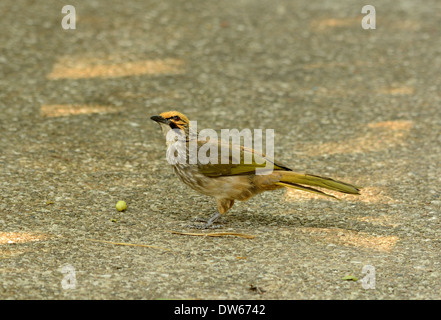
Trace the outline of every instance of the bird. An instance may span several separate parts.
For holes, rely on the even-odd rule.
[[[151,119],[159,124],[166,139],[167,152],[166,157],[176,175],[188,186],[200,193],[215,199],[217,210],[209,219],[203,220],[204,224],[195,226],[189,225],[201,229],[214,228],[213,223],[230,209],[236,201],[246,201],[263,192],[286,188],[300,190],[338,199],[334,196],[316,188],[331,190],[346,194],[360,195],[361,187],[327,177],[311,174],[295,172],[285,165],[250,148],[228,142],[228,144],[218,140],[205,139],[198,136],[198,132],[193,129],[188,118],[183,114],[177,111],[168,111],[151,117]],[[219,151],[218,156],[218,161],[204,163],[199,160],[189,161],[192,142],[196,147],[198,151],[206,144],[219,148],[226,147],[229,151],[226,156]],[[273,165],[271,172],[264,174],[257,174],[255,170],[260,169],[264,166],[262,159]],[[240,159],[233,158],[234,151],[239,151]],[[245,157],[252,155],[252,162],[244,162]]]

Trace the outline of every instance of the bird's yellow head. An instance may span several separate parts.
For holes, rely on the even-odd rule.
[[[185,132],[186,133],[188,133],[189,123],[189,121],[187,117],[183,114],[177,111],[167,111],[169,112],[164,112],[162,113],[158,116],[152,116],[151,119],[155,121],[159,124],[160,124],[162,129],[165,135],[170,129],[179,129]]]

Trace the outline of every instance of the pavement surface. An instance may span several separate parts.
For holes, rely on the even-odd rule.
[[[441,127],[441,3],[437,1],[375,1],[376,29],[363,30],[361,9],[367,1],[265,1],[261,0],[189,1],[68,1],[76,10],[76,29],[62,29],[64,1],[1,0],[0,5],[0,237],[0,299],[441,299],[440,181]],[[206,237],[176,234],[169,232],[202,232],[186,227],[194,217],[209,217],[215,210],[214,201],[191,190],[177,179],[165,159],[165,145],[159,128],[149,117],[175,108],[198,122],[198,128],[250,128],[275,129],[276,158],[297,171],[325,175],[363,186],[362,196],[345,196],[341,202],[294,191],[267,192],[244,203],[239,202],[225,215],[222,229],[203,231],[249,234],[253,239],[234,236]],[[127,201],[128,209],[121,213],[115,210],[117,200]]]

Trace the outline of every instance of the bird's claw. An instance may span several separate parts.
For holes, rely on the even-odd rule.
[[[194,224],[187,225],[188,228],[203,230],[206,229],[216,229],[221,228],[224,226],[221,224],[216,224],[218,225],[211,224],[210,226],[207,222],[206,224],[202,224],[198,225]]]
[[[201,229],[210,229],[208,228],[214,229],[223,227],[223,225],[213,225],[214,222],[219,219],[221,215],[217,212],[215,214],[208,219],[205,219],[197,217],[192,221],[195,222],[205,222],[205,224],[199,225],[189,225],[188,227],[192,228]]]
[[[209,219],[204,218],[200,217],[197,217],[193,219],[192,218],[191,222],[203,222],[207,223]]]

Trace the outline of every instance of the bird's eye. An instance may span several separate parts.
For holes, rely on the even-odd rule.
[[[179,121],[180,120],[179,116],[173,116],[173,118],[172,119],[176,121]]]

